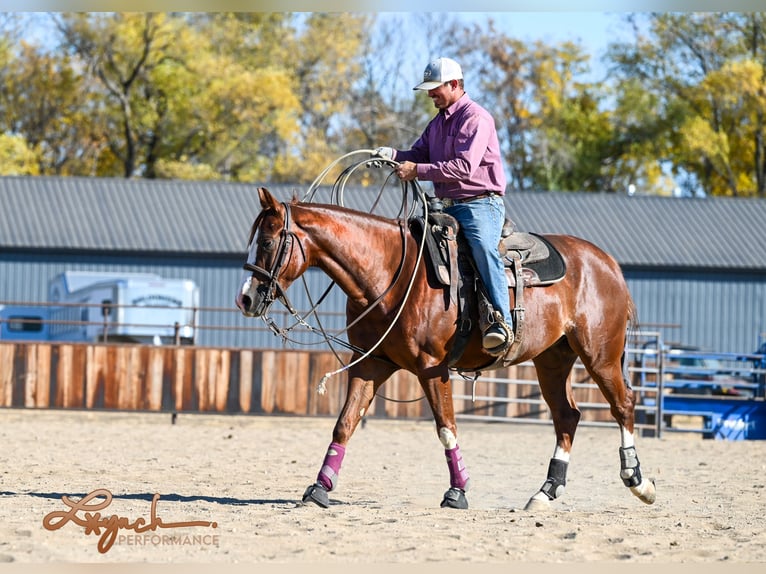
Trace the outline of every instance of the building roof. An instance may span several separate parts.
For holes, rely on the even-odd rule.
[[[34,250],[43,249],[100,252],[116,251],[200,255],[244,253],[251,223],[259,211],[256,184],[105,178],[56,177],[0,177],[0,250]],[[753,198],[675,198],[594,193],[523,192],[506,195],[507,214],[522,231],[571,234],[590,240],[612,254],[624,266],[643,267],[722,268],[754,271],[766,269],[766,200]],[[345,190],[347,206],[363,209],[379,191],[356,187]],[[295,194],[302,197],[308,186],[265,185],[278,199],[287,200]],[[394,192],[380,199],[395,214],[403,199]]]
[[[766,270],[766,199],[713,197],[701,198],[674,198],[658,196],[634,196],[600,193],[548,193],[511,194],[508,199],[508,215],[519,222],[519,227],[529,231],[570,234],[582,237],[606,249],[624,266],[720,268]]]

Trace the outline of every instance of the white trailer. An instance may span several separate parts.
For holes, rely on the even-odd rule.
[[[49,331],[51,340],[86,341],[126,341],[153,344],[194,344],[196,324],[196,309],[199,305],[199,289],[193,281],[182,279],[165,279],[155,274],[135,273],[115,273],[68,271],[53,278],[49,284],[49,300],[51,304]]]

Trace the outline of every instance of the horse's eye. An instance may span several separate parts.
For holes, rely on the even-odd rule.
[[[265,239],[262,239],[260,243],[261,248],[266,251],[270,252],[274,251],[275,247],[275,241],[272,239],[267,239],[269,238]]]

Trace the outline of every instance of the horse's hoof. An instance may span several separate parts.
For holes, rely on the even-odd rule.
[[[320,483],[316,483],[309,486],[304,493],[302,500],[303,503],[312,502],[323,508],[329,508],[329,497],[328,492]]]
[[[468,507],[468,503],[463,490],[453,487],[444,494],[443,502],[442,500],[440,507],[444,508],[467,509]]]
[[[648,480],[644,480],[636,487],[631,487],[631,492],[643,502],[647,504],[653,504],[656,499],[656,487],[654,479],[650,479]]]
[[[538,498],[534,496],[529,499],[529,500],[524,508],[525,511],[540,512],[547,511],[551,509],[551,505],[550,500],[546,497],[542,497]]]

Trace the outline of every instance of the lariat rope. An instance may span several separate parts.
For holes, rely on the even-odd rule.
[[[354,361],[345,365],[339,369],[326,373],[321,379],[317,389],[318,394],[324,395],[326,391],[326,381],[331,377],[341,373],[370,356],[375,349],[379,346],[388,335],[398,320],[403,311],[410,294],[415,281],[416,272],[413,272],[412,276],[407,286],[407,289],[397,311],[396,315],[378,341],[368,350],[362,354]],[[425,232],[420,243],[417,257],[415,263],[414,269],[417,270],[421,261],[425,243]],[[365,312],[369,312],[373,306],[379,304],[382,299],[379,297],[373,304],[369,306]],[[427,202],[424,202],[424,210],[426,218],[428,214],[427,209]],[[397,277],[395,277],[391,287],[395,284]],[[406,235],[403,235],[404,242],[406,242]]]
[[[316,310],[335,284],[333,280],[320,298],[303,317],[295,309],[285,294],[281,292],[279,299],[297,322],[286,329],[281,329],[266,313],[262,317],[271,331],[288,341],[296,342],[284,334],[299,324],[312,332],[319,332],[338,360],[342,363],[342,359],[333,347],[332,341],[360,354],[356,360],[336,370],[325,373],[317,386],[317,393],[323,396],[326,392],[326,383],[330,378],[343,372],[372,355],[389,334],[401,315],[414,285],[416,273],[413,273],[396,315],[376,343],[369,349],[365,350],[345,342],[336,335],[329,334],[322,325]],[[343,160],[358,154],[364,154],[368,157],[345,168],[334,184],[331,191],[331,203],[344,207],[344,198],[345,186],[352,174],[362,166],[369,167],[381,167],[385,165],[395,168],[400,164],[395,161],[382,158],[371,158],[375,151],[362,149],[348,153],[338,158],[326,167],[312,183],[301,201],[311,203],[321,183],[330,171]],[[374,309],[398,282],[406,260],[406,233],[401,220],[399,222],[403,243],[402,260],[391,283],[384,292],[338,334],[346,332]],[[422,206],[426,222],[428,217],[428,201],[417,180],[410,182],[415,198]],[[414,269],[418,268],[422,260],[426,238],[425,232],[420,242]],[[407,200],[407,183],[402,183],[403,197],[399,217],[406,212]],[[424,396],[411,400],[399,400],[380,397],[393,402],[414,402],[424,399]],[[308,323],[305,318],[313,314],[317,323],[318,329]],[[307,297],[312,302],[306,279],[302,277]],[[381,187],[381,191],[394,175],[393,169]],[[377,206],[380,196],[379,194],[370,212]],[[410,211],[410,215],[415,212],[416,200]],[[385,358],[373,356],[377,359],[391,361]]]

